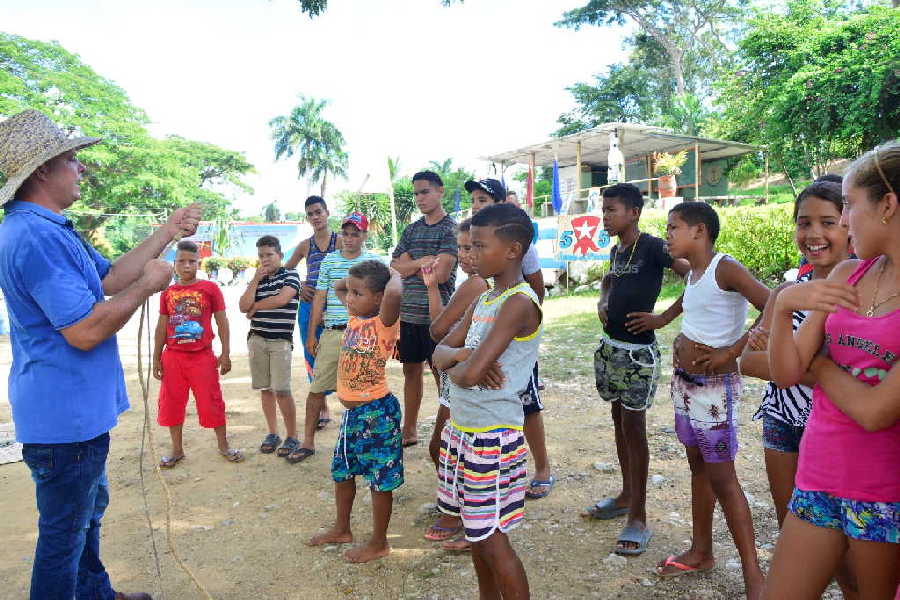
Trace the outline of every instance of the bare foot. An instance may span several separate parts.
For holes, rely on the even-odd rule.
[[[704,571],[712,569],[715,564],[714,556],[705,554],[689,549],[681,554],[661,560],[656,566],[656,571],[658,575],[665,577],[675,576],[697,571]],[[677,563],[688,568],[686,569],[677,567],[672,563]]]
[[[339,531],[333,528],[325,532],[312,537],[306,544],[310,546],[318,546],[328,544],[335,544],[350,543],[354,540],[352,534],[349,530],[345,531]]]
[[[746,595],[748,600],[761,600],[764,586],[764,577],[761,571],[757,569],[751,577],[744,576]]]
[[[384,557],[390,554],[391,548],[386,542],[382,544],[374,544],[370,541],[363,545],[356,546],[348,550],[344,554],[344,558],[351,563],[364,563]]]
[[[462,536],[454,540],[449,540],[442,543],[441,548],[446,551],[457,552],[465,552],[471,550],[471,543],[463,536]]]

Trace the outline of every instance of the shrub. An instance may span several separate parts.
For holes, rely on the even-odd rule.
[[[757,278],[770,284],[780,282],[785,271],[798,266],[799,254],[794,243],[794,223],[792,219],[793,205],[787,203],[763,206],[716,207],[720,220],[720,232],[716,245],[716,250],[730,255],[747,267]],[[667,219],[667,212],[657,209],[644,209],[640,224],[642,230],[664,239]]]
[[[211,276],[224,266],[227,259],[217,256],[210,256],[203,259],[201,266],[202,270],[207,273],[207,275]]]

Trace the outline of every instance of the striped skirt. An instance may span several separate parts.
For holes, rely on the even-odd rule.
[[[438,507],[444,513],[461,517],[467,541],[474,542],[484,540],[497,530],[506,533],[517,526],[524,517],[524,505],[527,475],[526,468],[527,453],[523,431],[507,428],[475,433],[462,432],[448,421],[442,432],[438,476]]]

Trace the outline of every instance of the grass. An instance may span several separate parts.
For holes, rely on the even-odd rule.
[[[562,385],[593,385],[593,354],[603,333],[602,326],[596,313],[597,292],[549,298],[544,303],[545,326],[540,357],[541,374],[546,378]],[[670,374],[672,344],[680,331],[681,317],[656,332],[663,362],[663,375]],[[676,282],[665,284],[654,312],[663,312],[681,293],[684,284]],[[757,318],[758,311],[752,307],[748,312],[747,327]]]

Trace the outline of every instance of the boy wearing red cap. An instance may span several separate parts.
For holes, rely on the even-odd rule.
[[[343,220],[341,234],[342,248],[327,255],[322,261],[319,272],[309,325],[310,329],[305,349],[316,359],[305,411],[304,437],[301,446],[290,453],[286,459],[293,464],[302,461],[315,453],[315,435],[320,412],[324,404],[326,393],[337,390],[337,373],[341,342],[349,317],[347,310],[336,293],[336,284],[346,278],[351,267],[365,260],[378,260],[377,256],[363,251],[369,225],[367,217],[360,212],[353,212]],[[317,341],[314,330],[322,320],[324,314],[324,330]]]

